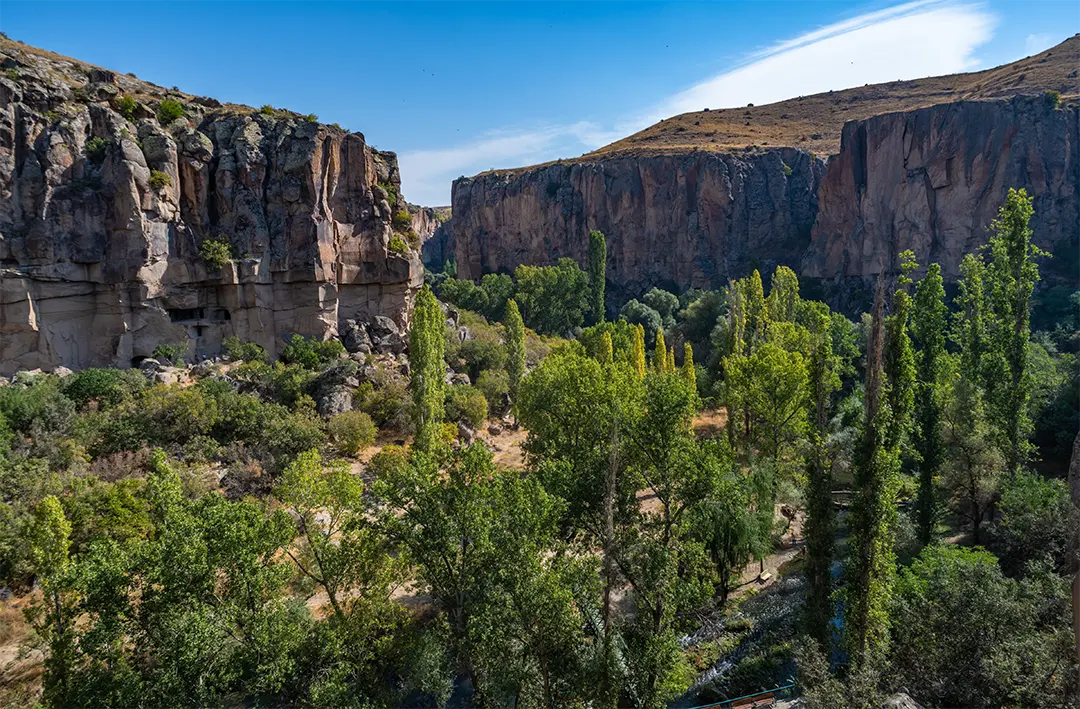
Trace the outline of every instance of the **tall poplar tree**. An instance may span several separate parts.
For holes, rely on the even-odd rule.
[[[916,509],[920,544],[925,545],[931,542],[939,508],[935,492],[935,478],[939,475],[944,455],[942,436],[943,381],[947,362],[945,343],[948,310],[945,304],[940,265],[935,263],[929,266],[925,277],[920,281],[916,290],[912,328],[920,349],[917,355],[918,382],[916,388],[916,424],[914,430],[914,442],[918,457],[919,485]]]
[[[746,322],[747,355],[751,353],[764,342],[769,320],[768,308],[765,300],[762,281],[759,271],[755,269],[750,276],[742,281]]]
[[[633,327],[632,357],[632,364],[638,377],[644,377],[646,369],[645,340],[644,329],[643,325],[638,324]]]
[[[1028,360],[1030,332],[1030,300],[1035,284],[1040,278],[1035,258],[1047,254],[1030,242],[1032,234],[1029,223],[1034,211],[1031,199],[1024,190],[1011,189],[991,226],[993,231],[988,248],[991,260],[986,272],[989,298],[993,309],[991,341],[993,355],[989,363],[987,393],[991,398],[992,418],[1002,434],[1008,472],[1013,476],[1026,459],[1028,448],[1027,438],[1031,425],[1027,410],[1031,391],[1031,376]]]
[[[606,255],[607,257],[606,239],[604,234],[596,229],[589,232],[588,260],[590,297],[590,306],[594,322],[601,323],[605,321]]]
[[[604,332],[601,336],[599,360],[602,365],[609,365],[613,363],[613,342],[610,332]]]
[[[519,386],[526,369],[525,330],[518,306],[514,299],[510,299],[507,303],[504,321],[504,336],[507,352],[508,391],[516,420],[516,416]]]
[[[653,364],[654,370],[658,373],[664,373],[667,369],[667,350],[662,329],[657,330],[654,351],[654,357]]]
[[[807,632],[829,651],[833,611],[832,596],[833,586],[831,573],[835,530],[835,512],[832,502],[832,463],[827,446],[827,430],[829,418],[829,404],[832,393],[840,388],[839,359],[834,355],[830,328],[832,320],[827,307],[819,303],[811,303],[807,311],[807,325],[810,337],[808,367],[811,413],[812,419],[808,434],[809,450],[807,454],[807,516],[805,530],[807,551],[806,576],[808,586],[805,617]]]
[[[687,342],[684,345],[684,360],[681,371],[683,378],[691,392],[697,393],[696,378],[696,371],[693,359],[693,351],[691,343]]]
[[[852,533],[852,547],[847,571],[848,581],[844,594],[846,646],[854,664],[873,663],[883,657],[888,643],[888,608],[891,588],[895,575],[895,556],[893,546],[893,532],[899,461],[889,443],[891,422],[884,362],[885,329],[883,284],[879,281],[867,347],[864,395],[864,422],[853,471],[855,492],[849,525]]]
[[[768,315],[773,321],[794,322],[799,301],[799,285],[797,276],[793,270],[786,266],[781,265],[776,268],[772,277],[769,296],[767,300]]]
[[[414,443],[417,448],[423,450],[432,450],[440,439],[440,429],[444,416],[445,382],[446,365],[444,359],[444,316],[434,295],[426,284],[417,295],[410,334],[410,387],[412,391],[414,407],[415,436]]]

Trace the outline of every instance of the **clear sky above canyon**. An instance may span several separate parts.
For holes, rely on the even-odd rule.
[[[0,30],[16,39],[164,85],[236,103],[285,107],[363,132],[371,144],[399,153],[404,193],[408,201],[432,206],[449,204],[451,181],[460,175],[578,155],[684,111],[765,103],[799,95],[865,84],[974,70],[1009,62],[1051,46],[1080,31],[1080,5],[1074,0],[991,2],[883,2],[543,3],[317,3],[313,2],[175,3],[4,2],[0,3]]]

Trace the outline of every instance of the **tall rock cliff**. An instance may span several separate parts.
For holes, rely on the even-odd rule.
[[[1045,275],[1067,278],[1074,284],[1080,268],[1076,253],[1080,242],[1080,127],[1077,108],[1055,108],[1046,98],[1017,97],[1009,101],[969,101],[882,115],[844,125],[840,153],[831,159],[819,193],[820,209],[802,266],[803,276],[832,279],[875,277],[881,270],[894,271],[898,254],[911,248],[921,264],[940,262],[946,279],[957,279],[962,258],[987,242],[990,225],[1009,187],[1024,188],[1034,197],[1035,214],[1031,224],[1035,243],[1055,255],[1041,267]]]
[[[362,136],[284,111],[229,106],[95,68],[5,39],[0,47],[0,375],[31,367],[126,365],[150,355],[158,344],[189,342],[191,354],[215,354],[229,334],[256,341],[274,353],[289,334],[331,337],[347,322],[385,316],[407,325],[412,297],[423,276],[418,253],[398,254],[388,249],[396,214],[402,209],[396,155],[371,148]],[[219,268],[200,255],[206,241],[225,242],[233,256]],[[169,108],[182,107],[182,116],[169,116]]]
[[[1045,276],[1074,284],[1080,265],[1080,167],[1076,101],[1080,94],[1080,35],[1046,51],[984,72],[889,83],[803,97],[764,106],[695,112],[674,117],[578,159],[512,170],[499,170],[457,180],[453,189],[453,218],[444,230],[452,242],[459,277],[477,278],[484,272],[512,270],[517,264],[548,264],[565,255],[585,264],[589,229],[607,233],[609,291],[616,303],[656,285],[673,289],[720,286],[758,266],[765,273],[778,263],[794,266],[801,276],[826,281],[823,294],[836,305],[857,304],[846,296],[860,292],[881,269],[893,272],[899,252],[912,248],[920,264],[941,261],[946,278],[956,278],[961,257],[987,241],[989,224],[1009,187],[1025,187],[1035,198],[1035,241],[1056,255],[1042,267]],[[819,156],[839,151],[826,162]]]
[[[578,162],[561,162],[518,172],[490,173],[454,181],[452,230],[459,278],[476,278],[488,271],[508,271],[520,264],[548,264],[565,255],[585,263],[589,229],[603,230],[608,242],[608,276],[618,293],[634,295],[655,284],[673,287],[715,287],[755,265],[798,264],[809,240],[817,207],[818,186],[825,172],[825,163],[805,152],[786,148],[730,154],[699,152],[679,156],[625,157]]]

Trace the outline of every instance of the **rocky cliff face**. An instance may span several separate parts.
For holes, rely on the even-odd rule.
[[[804,277],[834,280],[833,299],[842,303],[844,287],[861,285],[884,269],[891,273],[901,250],[913,249],[920,264],[939,261],[947,278],[957,276],[961,257],[987,242],[989,226],[1009,187],[1023,187],[1035,196],[1035,242],[1056,254],[1043,273],[1075,279],[1080,231],[1080,169],[1077,107],[1056,108],[1043,96],[997,101],[966,101],[852,121],[845,125],[840,153],[826,162],[795,148],[681,155],[596,156],[516,171],[488,173],[454,182],[452,231],[459,277],[477,278],[484,272],[513,269],[519,263],[548,264],[565,255],[585,264],[589,229],[601,229],[608,237],[608,274],[613,298],[625,299],[658,284],[678,291],[691,287],[718,287],[756,267],[765,273],[779,263],[793,266]]]
[[[874,277],[882,270],[895,271],[898,253],[911,248],[921,264],[939,262],[947,279],[958,278],[961,258],[987,242],[988,229],[1009,187],[1024,188],[1034,197],[1035,214],[1031,224],[1035,243],[1055,255],[1041,267],[1045,275],[1057,275],[1075,282],[1078,269],[1077,250],[1080,239],[1080,129],[1077,108],[1054,108],[1046,99],[1018,97],[1006,102],[958,102],[907,112],[890,113],[844,125],[840,152],[830,160],[819,194],[820,209],[801,268],[804,276],[833,279]]]
[[[655,284],[671,287],[717,287],[754,266],[766,268],[779,263],[798,265],[808,242],[817,209],[818,186],[825,172],[825,163],[803,151],[786,148],[730,154],[698,152],[680,156],[622,157],[584,162],[562,162],[513,173],[490,173],[454,181],[452,230],[459,278],[476,278],[486,271],[510,271],[519,264],[549,264],[566,255],[584,264],[587,258],[587,233],[594,228],[606,233],[608,245],[608,276],[615,289],[612,296],[635,295]]]
[[[0,86],[0,374],[33,367],[127,366],[152,352],[159,343],[190,342],[192,354],[215,354],[229,334],[256,341],[274,353],[289,334],[330,337],[351,321],[386,316],[404,326],[423,273],[418,254],[397,255],[388,249],[396,210],[387,198],[400,187],[395,154],[373,150],[360,133],[350,133],[283,111],[226,106],[97,69],[2,39]],[[200,255],[207,240],[226,243],[234,258],[219,269]],[[172,120],[160,109],[167,98],[183,106],[183,115]]]

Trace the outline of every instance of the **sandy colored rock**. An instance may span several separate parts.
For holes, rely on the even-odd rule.
[[[233,335],[259,343],[273,356],[291,334],[333,338],[344,320],[368,321],[378,314],[405,328],[423,273],[418,253],[390,253],[393,209],[379,210],[372,195],[379,182],[400,189],[396,154],[374,150],[361,135],[310,121],[284,111],[268,116],[246,107],[221,106],[176,92],[168,92],[185,106],[185,115],[165,127],[138,110],[133,124],[114,110],[108,86],[155,111],[165,90],[112,72],[94,73],[98,83],[88,86],[86,65],[0,38],[0,58],[9,69],[0,78],[0,375],[37,367],[129,366],[152,353],[157,344],[189,341],[189,356],[218,354],[223,338]],[[214,269],[199,254],[207,239],[227,241],[235,260]],[[87,151],[91,138],[99,148]]]

